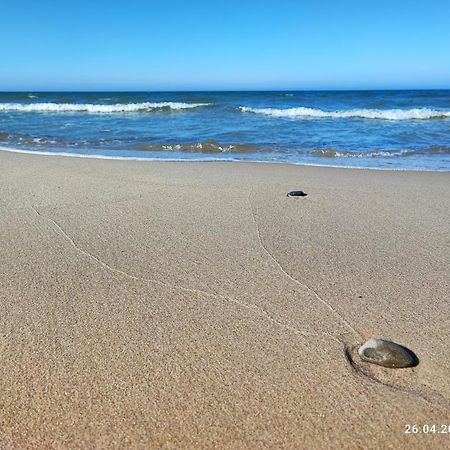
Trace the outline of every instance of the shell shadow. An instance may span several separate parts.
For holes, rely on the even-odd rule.
[[[392,391],[404,393],[420,399],[433,408],[439,408],[443,414],[447,413],[450,407],[450,403],[448,399],[443,396],[440,392],[423,385],[416,385],[416,380],[412,378],[402,380],[394,377],[392,371],[380,366],[374,365],[368,363],[360,365],[354,358],[359,356],[355,351],[357,347],[349,346],[344,344],[344,353],[345,359],[355,376],[361,377],[371,382],[392,390]],[[416,354],[409,349],[405,348],[414,360],[415,365],[408,368],[412,369],[419,364],[419,359]],[[413,377],[414,369],[409,372],[393,371],[399,374],[408,374]]]

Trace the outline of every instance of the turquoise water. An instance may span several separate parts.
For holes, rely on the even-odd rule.
[[[101,157],[121,157],[180,160],[241,160],[392,169],[450,170],[450,90],[422,91],[320,91],[299,92],[181,92],[153,93],[149,92],[51,93],[0,93],[0,148],[51,153],[86,155]]]

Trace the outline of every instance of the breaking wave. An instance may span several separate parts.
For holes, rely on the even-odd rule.
[[[450,111],[446,110],[438,110],[426,108],[400,109],[391,109],[387,110],[373,109],[355,109],[349,110],[327,111],[319,109],[304,107],[299,107],[283,109],[273,108],[253,108],[241,106],[240,109],[242,112],[259,114],[275,117],[292,118],[331,118],[335,119],[344,118],[349,118],[372,119],[397,121],[402,120],[417,120],[440,119],[450,118]]]
[[[21,103],[0,103],[0,112],[51,112],[55,113],[72,112],[81,112],[99,114],[124,113],[131,112],[149,112],[157,110],[182,110],[195,108],[210,105],[206,103],[161,102],[152,103],[150,102],[142,103],[110,104],[90,104],[68,103],[31,103],[27,104]]]
[[[139,145],[136,146],[137,149],[147,151],[175,152],[204,153],[248,153],[262,151],[262,149],[255,145],[249,144],[222,144],[212,140],[210,141],[205,141],[196,143],[176,144],[161,144]]]
[[[324,158],[365,158],[388,157],[402,157],[418,155],[446,154],[450,154],[450,147],[444,146],[433,146],[422,149],[412,150],[380,150],[361,152],[363,151],[350,151],[331,149],[319,149],[308,152],[312,155]]]

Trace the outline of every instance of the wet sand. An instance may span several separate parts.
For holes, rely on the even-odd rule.
[[[450,173],[391,172],[243,163],[179,163],[100,160],[0,153],[0,448],[318,448],[444,448],[450,446],[450,434],[405,434],[406,424],[450,424],[450,305],[449,298],[450,260],[449,241]],[[416,368],[392,370],[360,361],[356,346],[373,337],[393,340],[415,351],[421,362]],[[292,189],[304,190],[309,196],[289,199],[285,194]]]

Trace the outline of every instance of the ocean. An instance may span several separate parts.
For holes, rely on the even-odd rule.
[[[450,90],[399,90],[395,91],[291,91],[257,92],[66,92],[0,93],[0,149],[33,152],[111,158],[178,160],[231,160],[293,163],[298,164],[364,168],[450,171]]]

